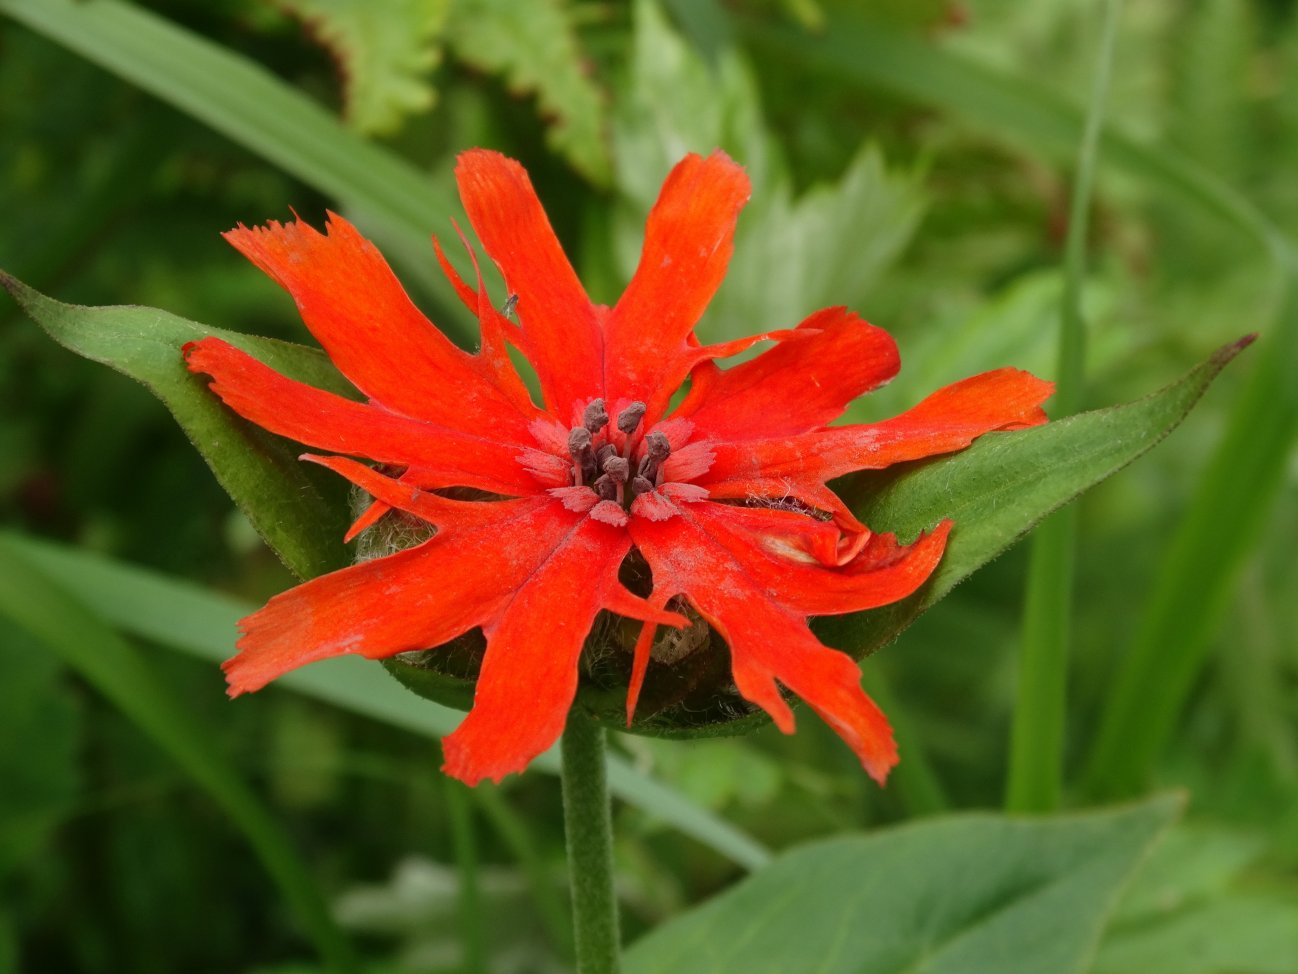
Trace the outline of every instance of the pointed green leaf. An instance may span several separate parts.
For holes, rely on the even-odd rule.
[[[1084,970],[1119,889],[1155,839],[1176,818],[1182,802],[1175,796],[1162,796],[1138,806],[1035,821],[982,814],[942,818],[865,835],[848,835],[810,844],[780,855],[770,866],[698,908],[662,926],[631,947],[625,958],[626,974],[712,974],[813,971],[824,974],[1071,974]]]
[[[871,653],[891,640],[960,581],[1005,550],[1044,517],[1145,453],[1181,422],[1220,371],[1252,338],[1224,347],[1179,380],[1142,400],[1077,415],[1028,430],[988,434],[960,453],[845,479],[841,491],[858,517],[875,530],[893,532],[908,540],[947,517],[956,522],[945,555],[928,583],[908,599],[868,613],[820,620],[818,630],[827,641],[860,655]]]
[[[241,419],[210,393],[205,380],[186,371],[180,350],[184,344],[213,334],[246,351],[278,371],[315,386],[354,395],[322,352],[285,342],[247,336],[202,325],[159,310],[140,307],[83,307],[56,302],[0,271],[0,283],[53,339],[77,354],[109,366],[142,383],[167,406],[231,497],[288,567],[304,579],[344,566],[349,559],[341,540],[348,524],[345,493],[339,481],[296,459],[303,447],[273,436]]]

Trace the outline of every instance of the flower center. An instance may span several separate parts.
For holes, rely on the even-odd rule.
[[[617,415],[614,425],[624,435],[622,452],[609,440],[608,430],[610,419],[603,399],[594,399],[585,410],[582,425],[572,428],[568,438],[568,448],[572,463],[572,483],[576,486],[589,486],[601,500],[611,500],[628,509],[635,497],[660,485],[662,463],[671,452],[667,437],[660,432],[650,432],[643,438],[642,449],[633,466],[634,435],[641,425],[646,409],[644,402],[634,401]]]

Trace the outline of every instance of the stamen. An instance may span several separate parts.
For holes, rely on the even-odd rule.
[[[575,459],[582,453],[592,447],[592,436],[591,431],[584,427],[575,427],[570,431],[568,439],[568,448],[570,453]]]
[[[630,474],[629,461],[620,456],[615,455],[608,458],[603,462],[602,467],[605,474],[613,479],[616,483],[623,484],[628,480]]]
[[[621,505],[626,501],[625,486],[630,474],[630,466],[629,461],[619,455],[614,455],[605,460],[602,467],[605,473],[601,480],[607,479],[612,481],[615,486],[616,501]]]
[[[655,489],[652,481],[642,476],[637,476],[631,480],[631,491],[633,496],[637,496],[641,494],[650,492]]]
[[[592,485],[592,488],[598,497],[603,500],[617,500],[619,491],[621,485],[615,482],[610,476],[606,474],[596,479]]]
[[[627,436],[632,435],[640,423],[647,410],[646,404],[635,400],[618,415],[616,423],[618,429]]]
[[[611,444],[605,444],[596,450],[596,457],[599,468],[603,469],[604,462],[610,457],[617,455],[617,448]]]
[[[594,478],[598,471],[595,453],[592,447],[592,434],[585,426],[572,429],[569,434],[568,443],[569,452],[574,462],[573,471],[574,484],[580,486]]]
[[[654,430],[645,437],[647,456],[655,462],[661,462],[671,453],[670,443],[666,435],[659,431]]]
[[[649,433],[645,438],[646,453],[641,460],[637,472],[639,476],[648,480],[653,480],[657,474],[661,464],[670,454],[670,444],[666,436],[658,430]]]
[[[583,418],[583,426],[592,434],[597,432],[610,422],[603,398],[593,399],[586,408]]]

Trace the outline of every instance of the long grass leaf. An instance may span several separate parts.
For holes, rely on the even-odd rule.
[[[237,620],[255,610],[255,606],[157,573],[49,542],[0,531],[0,543],[63,582],[90,611],[122,630],[215,663],[231,655]],[[411,732],[437,737],[449,735],[463,715],[407,692],[380,667],[353,656],[321,661],[282,676],[276,684]],[[661,819],[744,868],[757,869],[768,861],[771,853],[750,836],[665,785],[637,771],[617,755],[609,755],[609,782],[615,796]],[[530,767],[552,774],[558,773],[557,748],[539,757]]]
[[[1067,662],[1069,653],[1078,509],[1071,505],[1041,524],[1034,534],[1026,587],[1017,693],[1012,728],[1006,807],[1010,811],[1039,813],[1053,811],[1061,801],[1063,778],[1063,746],[1067,707]],[[1108,0],[1104,7],[1102,32],[1086,123],[1080,145],[1066,240],[1054,411],[1060,415],[1071,415],[1082,407],[1086,338],[1081,302],[1086,273],[1086,254],[1091,200],[1122,0]]]
[[[1176,728],[1177,721],[1209,657],[1218,628],[1234,594],[1236,581],[1267,521],[1284,479],[1290,443],[1298,426],[1298,367],[1292,350],[1298,349],[1298,271],[1295,267],[1286,306],[1277,327],[1263,336],[1260,361],[1230,416],[1225,435],[1192,496],[1187,512],[1172,540],[1131,646],[1127,649],[1100,717],[1099,727],[1083,771],[1083,788],[1094,797],[1131,795],[1141,790]]]
[[[1155,588],[1102,715],[1100,731],[1087,760],[1083,786],[1094,795],[1132,794],[1139,789],[1171,734],[1189,693],[1208,656],[1218,626],[1238,584],[1242,568],[1273,508],[1298,428],[1298,260],[1295,242],[1243,194],[1164,144],[1153,145],[1110,127],[1104,133],[1100,145],[1108,166],[1137,178],[1161,197],[1231,225],[1258,243],[1274,268],[1274,286],[1249,318],[1273,321],[1242,394],[1231,410],[1225,435],[1206,466],[1156,576]],[[743,21],[745,36],[764,48],[778,44],[780,52],[862,88],[880,88],[960,117],[986,133],[1050,159],[1063,160],[1076,145],[1083,126],[1081,109],[1038,82],[981,64],[925,40],[839,14],[816,36],[772,29],[753,20]]]
[[[29,558],[22,547],[0,536],[0,611],[63,659],[133,721],[224,809],[242,832],[284,894],[330,971],[344,974],[358,970],[345,937],[333,921],[313,876],[293,850],[291,839],[233,769],[190,714],[156,682],[139,653]]]
[[[139,6],[117,0],[0,0],[0,11],[204,123],[316,189],[358,211],[356,216],[436,299],[439,326],[466,342],[474,336],[468,319],[448,283],[435,267],[428,236],[456,212],[453,198],[413,165],[355,134],[321,106],[249,58],[214,43]]]

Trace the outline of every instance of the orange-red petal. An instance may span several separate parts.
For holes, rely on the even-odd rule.
[[[551,746],[560,736],[577,689],[579,657],[597,611],[613,605],[622,613],[659,621],[686,620],[656,612],[620,586],[617,569],[631,544],[626,532],[587,516],[517,590],[499,614],[484,626],[488,646],[475,693],[473,709],[456,731],[443,740],[445,760],[443,771],[472,785],[486,777],[498,782],[509,773],[522,771],[533,758]]]
[[[548,410],[562,421],[569,424],[577,401],[602,394],[603,338],[600,322],[602,311],[591,303],[564,253],[525,170],[518,163],[490,150],[474,149],[460,155],[455,173],[465,210],[486,251],[501,269],[510,292],[518,295],[517,312],[529,360],[537,372]]]
[[[653,606],[626,590],[618,580],[618,568],[631,543],[627,533],[541,497],[499,502],[458,502],[419,491],[343,457],[308,457],[340,473],[382,501],[440,526],[438,533],[422,545],[324,576],[272,599],[265,608],[243,620],[239,654],[225,664],[231,695],[257,689],[281,674],[309,662],[346,653],[381,659],[408,650],[435,647],[479,625],[488,638],[472,710],[458,729],[444,740],[446,772],[471,784],[520,770],[557,740],[576,691],[580,651],[596,615],[602,608],[655,624],[686,625],[685,618]]]
[[[780,496],[777,491],[808,501],[806,492],[834,478],[859,470],[874,469],[962,449],[987,432],[1039,425],[1047,419],[1040,405],[1053,391],[1053,385],[1020,370],[1007,368],[977,375],[941,389],[910,410],[890,420],[873,424],[833,427],[793,436],[713,444],[715,459],[710,469],[697,480],[717,497]]]
[[[790,527],[782,518],[764,518],[761,510],[732,524],[727,521],[739,510],[702,502],[680,508],[680,515],[660,522],[634,518],[629,530],[653,572],[655,605],[682,593],[729,644],[736,686],[745,697],[765,709],[786,733],[793,730],[793,716],[777,685],[782,684],[807,702],[850,745],[870,774],[881,782],[896,762],[896,750],[887,721],[859,685],[860,672],[849,656],[821,645],[806,625],[809,614],[847,612],[892,602],[911,593],[928,577],[941,555],[949,522],[907,549],[880,535],[874,552],[866,549],[840,570],[779,556],[760,543],[763,524],[773,524],[784,535]]]
[[[491,618],[572,528],[577,519],[543,497],[480,504],[476,522],[442,530],[421,545],[322,576],[272,598],[267,605],[241,622],[240,653],[225,664],[231,696],[257,689],[286,672],[312,661],[349,653],[380,659],[404,651],[438,646]]]
[[[498,386],[489,363],[456,347],[415,307],[379,251],[343,218],[330,212],[324,235],[300,221],[255,228],[239,227],[223,236],[292,295],[309,330],[321,343],[336,366],[368,397],[406,415],[468,432],[491,428],[497,436],[525,442],[526,426],[535,415]]]
[[[690,394],[671,416],[692,419],[699,436],[725,442],[797,435],[819,428],[838,418],[853,399],[893,379],[901,363],[893,338],[841,306],[818,311],[801,322],[782,342],[751,360],[723,370],[709,361],[693,370]]]
[[[718,150],[706,158],[691,154],[683,159],[670,173],[648,218],[642,255],[636,273],[605,323],[604,393],[611,402],[623,398],[650,403],[648,422],[652,423],[660,413],[652,406],[672,394],[699,359],[690,333],[724,277],[733,249],[733,236],[739,213],[751,194],[751,186],[743,169]]]
[[[362,456],[385,463],[421,468],[424,486],[467,486],[505,495],[530,494],[538,488],[535,479],[514,459],[520,450],[506,442],[472,435],[394,413],[375,405],[354,402],[285,377],[221,339],[207,338],[184,346],[189,371],[212,376],[211,389],[232,409],[252,422],[272,432],[321,449]]]

